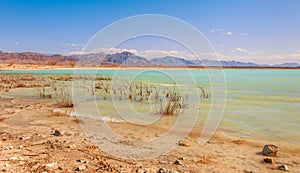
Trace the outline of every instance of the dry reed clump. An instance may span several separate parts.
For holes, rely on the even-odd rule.
[[[180,90],[174,86],[169,87],[165,87],[157,85],[150,84],[146,82],[141,81],[135,82],[130,82],[123,80],[118,80],[114,79],[113,81],[102,81],[95,84],[95,89],[98,94],[103,97],[103,100],[107,100],[109,97],[120,101],[125,100],[130,100],[131,102],[135,102],[143,104],[151,104],[155,105],[158,114],[169,115],[177,115],[181,113],[183,109],[187,109],[189,104],[188,102],[189,98],[189,94],[187,93],[184,95],[178,91]]]
[[[58,106],[63,107],[73,107],[74,105],[73,106],[73,101],[72,97],[70,93],[66,91],[61,91],[61,93],[58,97]]]
[[[39,76],[38,77],[31,74],[4,74],[0,75],[0,90],[3,91],[7,91],[7,92],[12,89],[19,88],[35,88],[49,86],[49,84],[43,80],[43,78]]]

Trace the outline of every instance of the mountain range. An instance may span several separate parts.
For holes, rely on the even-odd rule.
[[[230,61],[220,61],[204,59],[202,60],[189,60],[182,58],[169,56],[150,59],[145,58],[128,52],[124,52],[112,54],[99,53],[78,55],[71,55],[65,56],[57,54],[51,55],[47,55],[34,52],[12,53],[7,53],[0,51],[0,63],[13,64],[25,64],[48,65],[70,65],[74,66],[76,63],[89,66],[97,66],[101,65],[110,66],[158,66],[175,67],[187,66],[191,67],[202,66],[212,66],[235,67],[270,67],[293,68],[299,68],[300,64],[296,63],[287,63],[271,65],[265,64],[258,64],[250,62]]]

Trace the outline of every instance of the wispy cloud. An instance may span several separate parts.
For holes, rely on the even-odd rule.
[[[232,35],[233,33],[229,31],[230,32],[226,32],[226,35]]]
[[[77,54],[77,55],[81,54],[94,53],[98,53],[102,52],[111,54],[125,52],[129,52],[135,54],[135,55],[144,57],[149,59],[153,58],[169,56],[179,57],[187,59],[196,59],[196,57],[191,53],[175,50],[144,50],[140,51],[135,49],[117,48],[98,48],[91,52],[77,51],[71,51],[68,53],[69,55],[73,54]]]
[[[215,29],[210,29],[209,32],[214,33],[216,33],[222,35],[229,35],[227,36],[233,35],[233,32],[231,31],[226,31],[226,30],[222,28],[219,28]]]
[[[62,43],[63,46],[74,47],[83,47],[83,44],[71,43]]]
[[[15,42],[15,44],[17,47],[20,43],[19,42]]]
[[[93,52],[88,53],[97,53],[101,52],[113,54],[115,53],[128,52],[135,54],[135,55],[144,57],[150,59],[160,57],[171,56],[188,59],[192,60],[193,59],[205,59],[218,60],[216,59],[222,60],[229,61],[233,60],[245,62],[251,62],[263,64],[271,64],[277,63],[275,64],[287,62],[296,62],[300,63],[300,50],[291,53],[285,54],[266,54],[252,51],[242,48],[238,47],[238,48],[230,50],[230,54],[223,53],[217,52],[219,53],[203,53],[197,57],[193,55],[193,54],[189,52],[185,52],[177,50],[141,50],[121,48],[99,48]],[[79,55],[82,54],[86,54],[86,52],[80,51],[73,51],[68,54],[75,54]]]
[[[255,53],[255,52],[241,48],[237,47],[239,48],[236,48],[236,51],[239,52],[243,53],[250,54],[254,55]]]

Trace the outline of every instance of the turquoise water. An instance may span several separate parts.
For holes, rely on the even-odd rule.
[[[220,128],[224,130],[226,134],[239,137],[263,140],[277,141],[284,141],[300,145],[300,70],[269,70],[249,69],[245,70],[239,69],[224,70],[226,82],[226,89],[227,97],[225,109]],[[209,92],[211,84],[206,70],[193,70],[189,71],[183,70],[171,70],[145,71],[140,69],[138,70],[104,70],[98,71],[98,74],[111,76],[115,75],[115,78],[131,80],[136,76],[135,80],[141,80],[151,82],[168,84],[177,83],[181,85],[190,85],[192,75],[194,82],[202,86]],[[18,70],[16,71],[0,71],[1,74],[16,73],[51,74],[72,74],[74,70]],[[199,119],[205,120],[210,108],[211,99],[201,100]],[[78,70],[77,73],[84,73]]]

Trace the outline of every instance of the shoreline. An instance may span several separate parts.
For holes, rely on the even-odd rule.
[[[123,69],[127,70],[146,69],[156,69],[177,70],[187,70],[185,69],[192,70],[204,70],[217,69],[226,70],[237,69],[246,70],[244,69],[253,70],[261,69],[264,70],[300,70],[300,67],[226,67],[210,66],[206,67],[202,66],[185,66],[187,67],[179,66],[110,66],[90,67],[78,67],[58,66],[37,65],[28,65],[24,64],[24,65],[17,64],[10,66],[6,64],[0,64],[0,71],[15,70],[64,70],[89,69],[99,69],[112,70]]]
[[[79,166],[84,166],[84,172],[94,172],[114,170],[116,172],[134,172],[138,171],[156,172],[160,169],[182,172],[251,172],[281,172],[277,168],[278,164],[287,164],[291,172],[296,172],[300,170],[299,149],[294,149],[279,143],[273,143],[281,148],[279,157],[268,157],[260,154],[262,147],[267,143],[238,138],[225,138],[219,130],[214,135],[205,145],[200,146],[198,143],[198,138],[201,132],[198,128],[194,128],[186,139],[189,145],[183,146],[179,145],[169,152],[154,158],[143,160],[122,159],[107,153],[96,145],[86,136],[79,123],[83,123],[88,122],[83,119],[63,114],[53,114],[51,110],[55,109],[55,105],[47,99],[39,99],[35,100],[29,99],[12,98],[8,100],[0,100],[0,109],[10,104],[9,114],[0,111],[1,124],[0,129],[0,141],[1,159],[0,168],[10,172],[18,172],[18,170],[33,172],[39,172],[44,171],[51,172],[59,170],[66,172],[73,172],[77,170]],[[159,137],[158,134],[162,129],[151,126],[140,126],[128,123],[107,123],[111,128],[125,138],[117,145],[128,146],[132,146],[131,141],[142,141],[145,139]],[[112,141],[110,136],[106,136],[101,141],[109,145]],[[263,162],[264,157],[273,159],[276,163],[268,164]],[[60,131],[58,136],[53,135],[55,130]],[[177,159],[179,164],[174,164]]]
[[[300,172],[300,148],[287,140],[285,142],[264,138],[257,140],[245,137],[240,137],[229,135],[234,131],[220,126],[211,139],[204,145],[197,144],[203,127],[203,121],[197,121],[189,135],[184,138],[188,145],[179,145],[179,141],[170,141],[175,147],[170,151],[156,157],[144,160],[136,160],[125,147],[135,146],[140,150],[154,152],[163,145],[143,146],[136,145],[140,142],[159,138],[164,139],[164,135],[174,124],[175,116],[163,116],[161,121],[145,126],[129,123],[110,122],[98,121],[79,116],[71,116],[66,113],[54,111],[61,106],[61,100],[53,97],[47,97],[48,92],[44,92],[45,97],[41,98],[38,88],[47,87],[47,78],[31,75],[9,76],[4,75],[3,80],[4,89],[0,92],[0,150],[1,154],[0,169],[9,172],[17,172],[21,170],[29,172],[75,172],[81,165],[85,172],[101,172],[109,171],[129,173],[134,172],[157,172],[161,169],[176,172],[265,172],[277,172],[280,165],[287,165],[291,172]],[[269,157],[261,154],[263,146],[267,144],[273,144],[279,147],[279,157]],[[93,142],[101,142],[109,147],[114,146],[121,153],[127,154],[131,159],[122,159]],[[119,139],[100,130],[98,124],[106,124],[123,139]],[[68,77],[66,78],[51,78],[51,79],[67,85]],[[100,138],[90,133],[86,133],[87,129],[83,130],[82,124],[97,134],[102,134]],[[265,158],[273,160],[271,164],[264,161]],[[62,109],[74,110],[73,105]],[[147,157],[148,155],[141,153],[140,157]],[[98,138],[101,141],[92,141]],[[109,111],[107,115],[113,115]],[[178,130],[176,134],[182,132]]]

